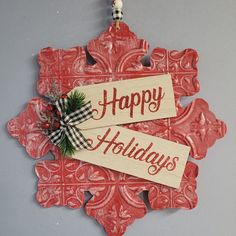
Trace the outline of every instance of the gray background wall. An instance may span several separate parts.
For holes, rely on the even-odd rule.
[[[127,231],[126,235],[155,235],[168,236],[172,235],[183,236],[232,236],[236,235],[236,95],[236,78],[235,74],[236,62],[236,0],[230,0],[134,0],[124,0],[125,21],[138,36],[149,41],[151,48],[158,46],[170,49],[183,49],[189,47],[195,48],[199,53],[199,78],[201,85],[201,91],[196,97],[202,97],[209,102],[211,110],[228,124],[228,132],[225,139],[218,141],[214,147],[210,149],[206,159],[198,162],[200,169],[197,192],[199,197],[199,204],[193,211],[178,210],[168,210],[160,212],[152,211],[142,219],[135,222]],[[19,113],[25,106],[26,102],[36,95],[35,88],[38,70],[36,55],[41,48],[49,46],[60,48],[67,48],[77,45],[84,45],[95,37],[107,27],[111,13],[109,7],[112,0],[4,0],[0,0],[0,118],[1,122],[0,143],[1,156],[0,161],[0,236],[37,236],[48,235],[52,236],[77,235],[105,235],[103,229],[92,219],[86,216],[83,210],[72,210],[56,207],[48,209],[41,208],[34,200],[37,179],[34,174],[33,169],[34,161],[28,157],[23,148],[14,140],[9,137],[5,127],[6,121]]]

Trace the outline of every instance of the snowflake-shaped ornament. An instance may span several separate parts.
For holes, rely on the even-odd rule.
[[[171,51],[161,48],[154,48],[150,58],[150,66],[144,66],[141,61],[148,49],[148,44],[145,40],[139,39],[129,29],[125,23],[120,23],[120,30],[115,30],[114,23],[96,39],[89,42],[86,53],[83,47],[75,47],[67,50],[48,48],[43,49],[39,54],[40,74],[38,82],[38,93],[44,96],[49,96],[56,87],[63,95],[77,86],[156,75],[170,73],[172,77],[176,102],[177,116],[173,118],[155,120],[124,125],[127,128],[187,145],[191,147],[190,157],[200,160],[206,156],[207,149],[215,143],[216,139],[222,138],[226,132],[226,127],[224,123],[216,118],[214,114],[210,111],[207,102],[202,99],[197,99],[184,108],[179,101],[182,96],[190,96],[196,94],[199,90],[199,83],[197,79],[197,63],[198,59],[197,52],[191,48],[181,51]],[[36,199],[42,207],[63,206],[76,209],[84,205],[84,197],[85,191],[89,191],[93,196],[86,204],[85,209],[88,215],[95,218],[105,229],[108,236],[120,236],[124,234],[127,228],[135,219],[143,217],[147,212],[147,207],[139,195],[144,191],[148,191],[148,198],[151,208],[156,210],[170,208],[192,209],[197,205],[196,184],[196,178],[198,174],[198,166],[188,160],[179,190],[172,188],[87,163],[62,157],[58,148],[51,143],[39,127],[40,122],[45,121],[42,112],[47,104],[46,100],[39,98],[34,98],[28,104],[25,110],[17,117],[9,121],[8,126],[9,133],[23,145],[30,156],[35,159],[41,158],[50,151],[56,159],[38,162],[34,168],[39,179]],[[94,59],[94,63],[87,63],[88,55]]]

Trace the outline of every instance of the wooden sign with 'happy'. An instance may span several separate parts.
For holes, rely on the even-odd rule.
[[[129,80],[125,80],[100,84],[77,87],[71,91],[78,90],[86,95],[86,100],[91,101],[93,109],[93,118],[79,125],[79,129],[88,129],[114,125],[131,123],[148,120],[172,117],[176,116],[176,112],[173,89],[172,82],[170,73],[165,75],[148,77]]]

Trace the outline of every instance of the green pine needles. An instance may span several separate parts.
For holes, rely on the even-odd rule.
[[[71,92],[67,99],[65,110],[62,112],[67,114],[67,115],[81,108],[85,103],[85,94],[81,93],[78,92],[78,91],[75,91]],[[70,156],[74,154],[76,150],[66,135],[65,134],[58,146],[60,149],[63,156]]]
[[[80,93],[77,91],[75,91],[71,93],[68,97],[67,103],[66,105],[66,109],[65,111],[67,115],[73,112],[74,112],[79,109],[83,106],[85,105],[85,95],[84,93]]]

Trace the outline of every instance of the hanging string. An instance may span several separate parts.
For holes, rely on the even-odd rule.
[[[122,21],[123,17],[123,11],[122,13],[123,4],[122,0],[113,0],[112,11],[113,20],[116,22],[116,29],[120,29],[120,21]]]

